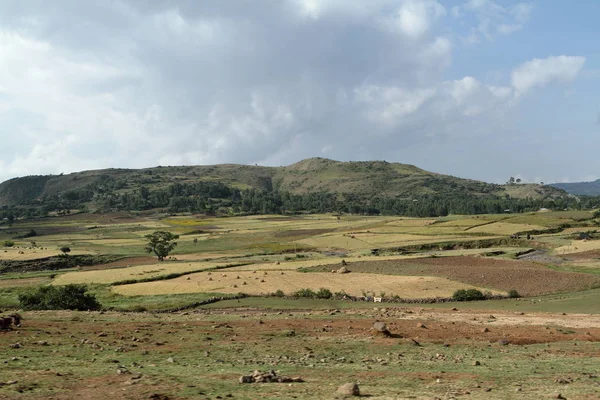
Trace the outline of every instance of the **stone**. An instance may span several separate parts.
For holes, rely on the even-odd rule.
[[[385,322],[378,321],[373,324],[373,329],[380,332],[384,332],[388,331],[387,327]]]
[[[339,394],[341,394],[345,396],[360,396],[360,390],[358,384],[354,383],[347,383],[338,387],[337,392]]]

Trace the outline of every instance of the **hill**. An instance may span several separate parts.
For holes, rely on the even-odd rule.
[[[238,189],[257,189],[269,192],[275,190],[300,195],[311,193],[324,193],[333,194],[340,198],[353,198],[368,199],[378,197],[408,198],[430,194],[451,195],[494,196],[518,198],[532,198],[559,197],[565,194],[562,190],[546,186],[532,185],[498,185],[429,172],[411,165],[381,161],[342,162],[321,158],[310,158],[288,166],[274,167],[228,164],[201,166],[158,167],[143,169],[111,169],[86,171],[63,175],[33,176],[12,179],[0,184],[0,206],[34,204],[44,199],[95,199],[106,193],[121,194],[143,190],[165,189],[174,184],[216,183]]]
[[[581,195],[596,196],[600,195],[600,179],[592,182],[559,183],[553,183],[548,186],[551,186],[563,190],[570,194],[577,195]]]

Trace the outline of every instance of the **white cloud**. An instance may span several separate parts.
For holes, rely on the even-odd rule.
[[[398,29],[402,33],[410,37],[419,37],[428,32],[433,24],[441,17],[446,14],[445,8],[439,3],[433,0],[405,0],[401,7],[397,11],[395,15],[390,19],[390,23]]]
[[[529,19],[534,9],[533,3],[520,3],[510,6],[503,6],[498,3],[491,0],[470,0],[458,6],[454,6],[451,13],[453,17],[463,19],[469,15],[473,15],[477,21],[477,25],[469,27],[469,32],[465,35],[465,40],[470,43],[479,43],[483,39],[492,40],[499,35],[508,35],[523,29],[524,25]]]
[[[409,90],[398,87],[385,87],[370,85],[359,87],[355,89],[355,97],[356,101],[367,106],[367,117],[374,122],[389,125],[400,123],[402,119],[414,113],[422,107],[424,103],[435,95],[435,89],[425,89]]]
[[[513,70],[511,77],[511,82],[518,96],[525,94],[533,88],[538,87],[542,87],[555,82],[567,82],[575,79],[583,67],[586,60],[585,57],[560,55],[562,56],[553,56],[543,59],[534,59],[523,64]]]

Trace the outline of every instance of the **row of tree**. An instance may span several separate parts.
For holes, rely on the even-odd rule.
[[[570,196],[534,199],[516,199],[491,195],[473,195],[457,193],[441,195],[425,195],[408,198],[388,197],[377,196],[369,198],[346,194],[342,197],[332,193],[318,193],[294,194],[287,192],[252,189],[240,190],[218,182],[200,182],[198,183],[175,183],[163,188],[153,188],[142,186],[134,190],[123,191],[101,186],[95,190],[88,188],[42,199],[38,206],[6,207],[0,208],[0,221],[12,222],[16,218],[27,218],[47,215],[52,212],[66,213],[73,209],[86,210],[86,203],[93,201],[101,212],[120,211],[139,211],[151,209],[158,209],[173,213],[186,212],[212,214],[274,214],[297,213],[322,213],[331,212],[376,215],[398,215],[414,217],[427,217],[444,216],[450,214],[479,214],[511,212],[515,213],[535,211],[541,208],[556,209],[590,209],[600,207],[600,197],[586,197],[578,198]]]

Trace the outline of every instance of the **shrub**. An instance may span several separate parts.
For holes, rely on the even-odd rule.
[[[324,288],[320,288],[316,293],[316,297],[320,299],[328,299],[332,298],[333,294],[332,293],[329,289]]]
[[[282,298],[285,297],[285,293],[281,290],[280,289],[273,293],[275,294],[272,294],[276,297]]]
[[[305,298],[314,298],[316,295],[316,293],[312,290],[308,288],[304,288],[306,289],[301,289],[297,291],[293,294],[294,297]]]
[[[21,307],[26,310],[60,310],[64,309],[84,311],[87,310],[97,310],[102,307],[93,294],[86,294],[87,289],[87,285],[76,285],[72,284],[60,287],[50,286],[43,286],[18,296]]]
[[[519,293],[514,289],[512,289],[508,291],[508,297],[511,298],[519,298],[521,297]]]
[[[480,291],[476,289],[460,289],[455,291],[452,297],[455,301],[467,301],[484,300],[485,298],[484,294]]]
[[[66,246],[62,246],[60,249],[61,252],[66,255],[67,253],[71,252],[71,251],[70,247]]]
[[[12,247],[16,244],[13,241],[9,240],[5,241],[4,240],[3,246],[6,247]]]

